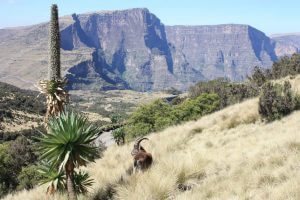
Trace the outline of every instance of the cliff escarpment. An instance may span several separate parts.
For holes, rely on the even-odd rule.
[[[62,58],[62,68],[69,81],[69,89],[105,90],[112,89],[131,89],[139,91],[161,90],[173,87],[184,91],[197,82],[214,79],[220,77],[227,77],[234,81],[241,81],[251,74],[254,66],[260,66],[264,68],[270,67],[277,57],[275,50],[277,43],[262,32],[248,25],[238,25],[234,24],[203,26],[166,26],[153,14],[147,9],[138,9],[133,9],[117,11],[105,11],[82,14],[74,14],[60,18]],[[36,81],[42,77],[46,77],[48,57],[47,53],[48,23],[31,26],[7,29],[0,29],[0,60],[2,64],[0,70],[0,80],[25,88],[31,88]]]

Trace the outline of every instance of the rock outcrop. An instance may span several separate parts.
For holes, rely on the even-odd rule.
[[[235,25],[231,24],[211,26],[166,26],[153,14],[146,9],[131,9],[119,11],[107,11],[67,16],[60,18],[62,58],[62,68],[69,81],[69,89],[105,90],[110,89],[131,89],[139,91],[160,90],[172,87],[182,90],[186,90],[192,85],[199,81],[214,79],[218,77],[227,77],[234,81],[242,81],[251,73],[254,66],[269,67],[278,59],[275,50],[276,43],[259,30],[247,25]],[[47,75],[47,51],[48,23],[25,27],[8,29],[0,29],[0,80],[25,88],[30,88],[39,79]]]
[[[273,35],[271,36],[272,40],[276,42],[275,48],[275,52],[278,57],[281,57],[287,55],[289,56],[295,53],[299,53],[300,51],[300,33],[292,33],[288,34],[283,34]]]

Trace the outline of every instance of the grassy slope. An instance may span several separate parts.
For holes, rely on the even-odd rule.
[[[106,151],[103,158],[95,163],[90,165],[88,169],[95,181],[93,193],[98,194],[113,183],[117,192],[115,196],[118,199],[138,200],[149,199],[176,199],[180,200],[213,199],[231,200],[236,199],[250,199],[295,200],[300,199],[300,146],[299,127],[300,111],[294,112],[290,115],[280,120],[267,124],[260,122],[258,114],[258,99],[256,98],[229,107],[225,109],[202,118],[200,120],[169,128],[160,133],[149,135],[150,141],[144,143],[145,148],[153,154],[155,160],[152,168],[145,173],[126,177],[125,171],[131,164],[130,152],[132,144],[121,147],[113,146]],[[42,199],[45,189],[40,187],[28,192],[24,191],[14,196],[8,196],[5,200],[25,199],[38,200]],[[191,186],[191,190],[183,192],[176,188],[179,183]],[[292,81],[295,91],[300,88],[300,76]],[[125,181],[121,184],[119,180],[122,174]],[[53,199],[66,199],[62,196],[57,196]],[[87,196],[79,199],[89,199]]]

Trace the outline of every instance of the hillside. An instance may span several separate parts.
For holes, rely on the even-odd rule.
[[[114,199],[173,199],[186,200],[209,199],[219,200],[240,199],[259,200],[263,199],[282,200],[296,200],[300,198],[300,176],[299,171],[300,161],[299,157],[300,151],[299,125],[300,111],[296,111],[283,119],[266,124],[260,121],[258,113],[258,99],[256,98],[229,107],[202,118],[197,121],[193,121],[167,129],[161,132],[149,135],[150,141],[143,144],[146,149],[154,155],[154,164],[150,170],[142,174],[126,176],[126,171],[132,163],[130,153],[133,144],[126,145],[121,147],[113,146],[107,149],[103,158],[87,167],[95,181],[92,192],[92,196],[88,198],[81,197],[80,199],[110,199],[107,197],[113,193]],[[4,200],[17,200],[21,199],[40,200],[45,191],[45,187],[39,187],[31,191],[24,191],[14,196],[9,195]],[[291,80],[294,92],[300,90],[300,75]],[[58,200],[66,198],[62,196],[54,196]]]
[[[62,67],[63,75],[67,75],[70,85],[69,89],[81,89],[94,91],[116,89],[131,89],[139,91],[160,90],[172,87],[183,90],[201,80],[210,80],[219,77],[227,77],[235,81],[240,81],[245,79],[247,75],[251,74],[254,66],[271,67],[273,61],[276,61],[278,56],[292,53],[296,51],[290,44],[280,43],[286,48],[279,51],[274,48],[277,44],[262,32],[248,25],[230,24],[206,26],[165,26],[160,19],[147,9],[138,8],[125,10],[105,11],[66,16],[60,17],[61,49]],[[0,29],[0,80],[20,87],[34,89],[33,85],[42,77],[46,77],[48,58],[47,49],[48,33],[48,23],[42,23],[37,25],[6,29]]]
[[[119,114],[122,118],[126,116],[139,106],[140,104],[150,102],[156,99],[172,97],[173,95],[162,92],[156,92],[146,93],[127,90],[117,90],[96,92],[76,90],[70,92],[71,103],[67,106],[84,113],[88,117],[89,121],[104,124],[110,122],[110,117],[114,114]],[[4,133],[6,139],[11,137],[15,139],[15,135],[21,134],[24,131],[31,131],[35,128],[41,125],[46,111],[45,104],[45,97],[36,91],[21,89],[9,84],[0,82],[0,143]]]
[[[42,119],[46,111],[45,106],[45,98],[36,91],[24,90],[8,84],[0,82],[0,136],[2,132],[11,132],[20,131],[24,130],[31,129],[38,126]]]

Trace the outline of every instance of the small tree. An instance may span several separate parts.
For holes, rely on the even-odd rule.
[[[48,132],[43,134],[38,139],[40,143],[41,160],[42,159],[48,160],[51,164],[51,168],[57,168],[60,173],[63,169],[65,171],[66,179],[66,183],[69,199],[77,199],[75,187],[74,182],[74,169],[77,167],[84,166],[89,162],[94,161],[98,156],[98,148],[92,145],[92,143],[99,135],[99,130],[94,126],[88,123],[87,118],[81,115],[77,114],[73,112],[62,112],[56,117],[50,118],[48,125]]]
[[[292,93],[291,86],[289,82],[285,80],[284,86],[282,86],[278,84],[273,84],[270,82],[265,83],[262,88],[262,93],[259,99],[259,113],[262,117],[264,119],[269,122],[280,118],[290,113],[297,107],[296,102],[296,98]]]
[[[262,69],[256,66],[254,69],[254,71],[251,77],[249,77],[250,81],[256,85],[257,87],[261,87],[266,81],[266,77]]]

